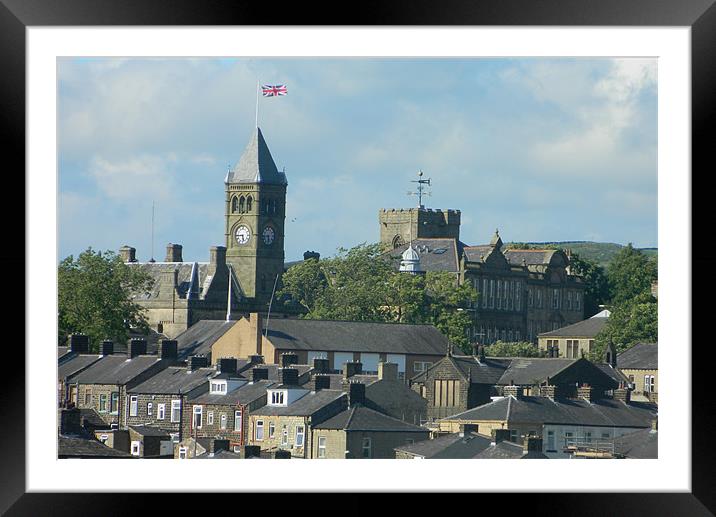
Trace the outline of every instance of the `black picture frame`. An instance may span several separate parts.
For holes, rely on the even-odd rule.
[[[18,200],[24,200],[25,182],[19,171],[25,171],[25,29],[30,26],[143,25],[403,25],[435,25],[634,26],[687,26],[691,28],[692,120],[692,235],[684,235],[684,257],[691,251],[691,262],[684,264],[683,282],[692,282],[689,272],[710,272],[716,261],[703,247],[693,248],[694,239],[711,237],[705,230],[712,217],[707,212],[709,187],[693,188],[699,178],[705,178],[712,153],[716,104],[716,9],[713,0],[526,0],[440,1],[421,0],[381,2],[371,1],[342,5],[322,2],[270,5],[258,2],[209,0],[201,1],[171,0],[0,0],[0,65],[4,79],[0,81],[0,139],[6,168],[4,190]],[[692,372],[692,395],[692,493],[546,494],[510,495],[509,509],[522,498],[529,506],[529,514],[602,515],[713,515],[716,510],[716,443],[712,438],[714,406],[707,385],[714,357],[713,346],[693,328],[684,330],[684,343],[662,343],[662,361],[694,342]],[[6,311],[6,337],[0,395],[2,413],[0,439],[0,511],[12,515],[125,515],[144,494],[25,494],[25,452],[26,448],[25,427],[25,379],[26,360],[18,345],[17,318]],[[0,255],[13,306],[24,302],[24,284],[18,271],[28,274],[24,254],[25,228],[17,224],[5,224],[5,232],[11,232],[12,251]],[[698,296],[691,296],[692,322],[704,322],[711,304],[698,302]],[[187,509],[185,497],[162,495],[163,512]],[[401,498],[402,513],[424,510],[422,497]],[[504,506],[505,494],[479,496],[482,509],[486,502]],[[710,291],[708,282],[704,282],[703,293]]]

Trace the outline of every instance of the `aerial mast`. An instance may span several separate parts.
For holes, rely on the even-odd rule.
[[[418,176],[418,180],[411,180],[411,182],[418,184],[415,192],[408,192],[409,196],[418,196],[418,208],[424,208],[422,200],[423,196],[430,196],[431,192],[427,190],[427,186],[431,186],[431,178],[423,179],[423,171],[419,169]]]

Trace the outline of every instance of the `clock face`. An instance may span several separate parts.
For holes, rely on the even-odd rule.
[[[242,225],[237,228],[235,233],[235,237],[239,245],[244,245],[248,243],[250,239],[251,234],[250,229],[246,226]]]
[[[275,236],[275,232],[273,228],[270,226],[268,226],[264,228],[263,233],[262,232],[263,242],[267,245],[271,245],[274,240]]]

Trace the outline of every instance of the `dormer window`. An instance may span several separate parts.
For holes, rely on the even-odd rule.
[[[210,393],[214,394],[226,394],[227,392],[227,384],[226,382],[216,381],[211,381],[210,384]]]
[[[271,394],[271,405],[285,405],[285,399],[286,401],[285,392],[283,391],[272,391]]]

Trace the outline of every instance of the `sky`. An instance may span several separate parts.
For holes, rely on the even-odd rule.
[[[330,257],[337,249],[379,240],[378,211],[382,208],[408,208],[418,204],[410,195],[419,169],[432,183],[426,207],[462,210],[461,240],[470,245],[487,243],[497,227],[504,242],[588,240],[657,247],[657,59],[559,58],[400,59],[396,58],[58,58],[58,260],[88,248],[117,251],[124,244],[135,247],[140,262],[152,257],[152,202],[155,206],[154,258],[163,260],[167,242],[182,244],[184,261],[207,261],[209,246],[224,245],[224,176],[239,159],[255,127],[257,84],[286,84],[287,96],[259,99],[259,125],[279,169],[285,168],[288,181],[285,247],[286,261],[300,259],[307,249]]]

